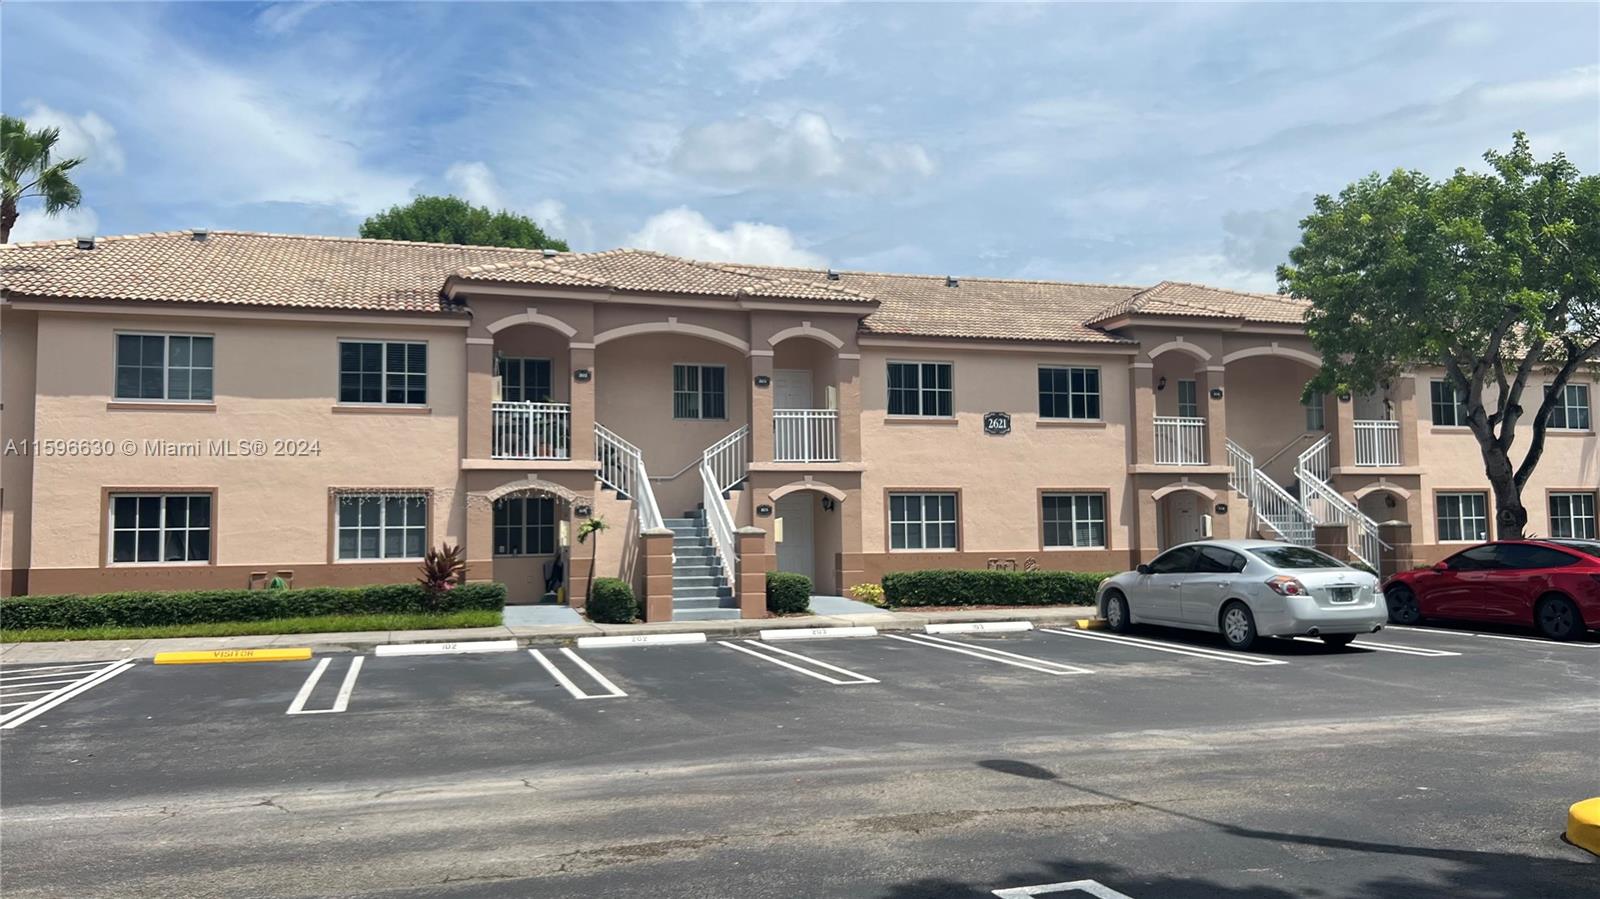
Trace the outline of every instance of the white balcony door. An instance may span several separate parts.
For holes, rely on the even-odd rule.
[[[783,497],[776,504],[775,515],[783,520],[783,541],[777,544],[777,566],[780,571],[799,573],[811,578],[815,582],[814,561],[814,511],[816,499],[811,491],[799,491]]]
[[[810,409],[812,401],[812,373],[808,370],[787,370],[779,369],[774,371],[773,385],[774,395],[774,409]]]

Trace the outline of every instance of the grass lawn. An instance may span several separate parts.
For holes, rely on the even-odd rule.
[[[0,631],[0,643],[114,639],[145,639],[179,637],[215,637],[226,636],[484,627],[499,626],[502,622],[501,611],[474,610],[442,614],[400,614],[334,615],[249,621],[203,623],[146,627],[96,627],[76,629],[32,629]]]

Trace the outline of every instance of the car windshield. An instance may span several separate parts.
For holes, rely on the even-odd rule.
[[[1553,539],[1546,542],[1580,551],[1593,556],[1600,557],[1600,541],[1573,539]]]
[[[1311,569],[1344,568],[1345,564],[1330,556],[1311,548],[1291,545],[1286,545],[1279,547],[1269,547],[1251,548],[1249,552],[1273,567],[1280,569]]]

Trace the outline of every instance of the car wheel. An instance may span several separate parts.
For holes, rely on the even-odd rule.
[[[1220,629],[1225,641],[1230,648],[1241,651],[1249,649],[1256,641],[1257,635],[1252,613],[1244,603],[1235,600],[1225,605],[1220,616]]]
[[[1349,645],[1356,639],[1356,635],[1352,634],[1331,634],[1320,637],[1326,644],[1333,647],[1344,647]]]
[[[1552,640],[1567,641],[1578,635],[1583,629],[1583,623],[1576,605],[1566,597],[1552,596],[1540,600],[1536,605],[1534,614],[1535,626],[1542,635]]]
[[[1402,625],[1416,625],[1421,623],[1422,617],[1415,592],[1409,587],[1403,584],[1397,584],[1384,592],[1390,622]]]
[[[1125,596],[1116,590],[1107,595],[1105,615],[1108,629],[1116,633],[1126,633],[1132,627],[1129,607]]]

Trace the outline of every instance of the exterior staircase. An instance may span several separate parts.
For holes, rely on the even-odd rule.
[[[696,509],[679,518],[664,519],[664,525],[674,532],[673,563],[673,620],[738,619],[740,610],[723,570],[703,509]]]

